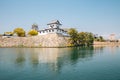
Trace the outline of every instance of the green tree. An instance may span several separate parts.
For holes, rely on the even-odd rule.
[[[105,41],[103,37],[101,36],[94,38],[95,42],[96,41],[102,42]]]
[[[85,38],[86,37],[85,32],[81,32],[79,33],[78,34],[78,44],[80,45],[84,45],[86,41]]]
[[[24,37],[25,36],[25,32],[23,28],[15,28],[13,32],[15,33],[20,37]]]
[[[88,32],[86,32],[86,45],[90,45],[93,44],[94,39],[94,35],[92,33]]]
[[[75,46],[80,46],[78,45],[87,46],[92,45],[94,40],[94,35],[90,32],[82,32],[78,33],[78,31],[76,29],[72,28],[68,30],[68,34],[70,35],[70,39],[74,47]]]
[[[70,39],[71,43],[75,46],[77,45],[78,37],[78,31],[76,29],[72,28],[71,27],[68,31],[69,36],[70,34]]]
[[[78,44],[81,45],[89,45],[93,44],[94,38],[93,34],[89,32],[81,32],[79,33],[78,34]]]
[[[105,41],[104,40],[102,36],[99,36],[99,41],[101,42]]]
[[[38,31],[31,29],[33,30],[31,30],[27,33],[32,36],[38,35]]]

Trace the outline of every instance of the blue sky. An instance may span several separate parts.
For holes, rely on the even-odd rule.
[[[68,28],[72,27],[78,29],[76,30],[83,31],[92,32],[96,34],[104,35],[112,33],[119,34],[120,34],[120,0],[0,0],[0,33],[5,33],[3,32],[11,31],[15,28],[17,27],[21,27],[23,28],[27,31],[31,29],[31,25],[34,23],[36,23],[38,24],[40,29],[47,28],[47,26],[46,24],[50,22],[52,20],[58,19],[63,25],[64,28]]]

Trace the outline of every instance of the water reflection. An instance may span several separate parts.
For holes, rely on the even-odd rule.
[[[72,48],[72,50],[70,52],[70,59],[73,64],[77,63],[79,61],[85,61],[90,59],[90,57],[91,59],[94,53],[93,50],[95,49],[92,47],[75,47],[77,48]]]
[[[33,66],[35,66],[39,64],[46,65],[52,68],[52,70],[57,71],[55,70],[60,70],[61,67],[64,62],[65,58],[66,60],[68,56],[69,58],[69,54],[70,52],[68,51],[71,51],[71,48],[39,48],[41,49],[37,48],[32,48],[34,49],[30,51],[33,52],[31,54],[31,58],[30,59]]]
[[[94,54],[94,53],[98,53],[98,52],[103,50],[103,47],[78,47],[74,48],[11,48],[13,49],[9,48],[8,50],[9,52],[6,51],[6,56],[5,56],[1,54],[0,55],[0,56],[5,57],[3,58],[9,61],[9,63],[15,62],[14,63],[14,64],[20,67],[20,66],[24,67],[28,66],[35,67],[40,67],[40,65],[44,65],[49,67],[53,70],[55,71],[59,71],[64,65],[73,65],[79,62],[87,61],[91,60]],[[7,58],[8,53],[10,53],[9,56],[10,58]],[[3,54],[5,53],[3,50]],[[13,59],[10,59],[11,57]]]
[[[103,53],[103,49],[107,46],[96,45],[92,46],[94,47],[94,53],[100,54],[98,53]]]
[[[94,46],[92,47],[84,47],[66,48],[0,48],[0,74],[1,72],[0,80],[43,80],[58,80],[56,79],[63,80],[73,80],[76,78],[79,80],[93,80],[91,79],[100,80],[104,80],[108,79],[109,80],[118,80],[120,79],[119,74],[120,76],[120,70],[119,72],[120,67],[119,63],[120,59],[120,47],[116,47],[115,45],[115,51],[114,48],[110,46]],[[112,53],[111,49],[113,49],[115,54],[112,54]]]
[[[24,50],[18,49],[15,50],[17,54],[16,55],[15,63],[18,63],[19,65],[20,66],[21,64],[22,66],[25,61],[25,57]]]
[[[75,64],[79,61],[85,61],[91,59],[94,53],[94,48],[92,47],[78,47],[74,48],[25,48],[27,49],[21,48],[16,48],[15,51],[16,55],[15,64],[20,65],[22,65],[26,63],[30,63],[33,67],[37,66],[36,67],[42,64],[42,65],[46,65],[50,67],[54,70],[57,71],[55,70],[60,70],[63,65],[67,64],[71,64],[71,65]]]
[[[120,46],[109,46],[108,50],[112,53],[114,54],[117,50],[118,47],[119,49]]]
[[[117,50],[118,48],[119,50],[120,46],[110,45],[95,45],[93,46],[94,48],[94,53],[104,53],[102,52],[106,49],[109,53],[115,53]]]

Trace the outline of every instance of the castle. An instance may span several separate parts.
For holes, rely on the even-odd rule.
[[[54,20],[47,24],[48,26],[48,28],[41,30],[40,31],[37,24],[33,24],[32,27],[32,29],[34,29],[38,31],[40,33],[37,35],[44,35],[54,33],[63,34],[61,35],[67,36],[68,34],[66,33],[68,32],[63,29],[59,27],[62,25],[58,20]]]

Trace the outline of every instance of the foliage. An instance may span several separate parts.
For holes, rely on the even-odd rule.
[[[97,37],[95,37],[94,40],[96,41],[100,41],[101,42],[105,41],[103,37],[101,36]]]
[[[77,46],[82,45],[88,46],[92,44],[93,44],[94,38],[93,34],[89,32],[82,32],[78,33],[78,31],[76,29],[72,28],[68,30],[68,34],[70,35],[71,45]]]
[[[78,34],[78,44],[81,45],[89,45],[93,44],[94,38],[93,34],[89,32],[81,32],[79,33]]]
[[[4,32],[4,35],[7,35],[12,36],[13,34],[13,32]]]
[[[78,31],[76,29],[72,28],[71,27],[68,31],[69,36],[70,34],[71,39],[69,39],[73,42],[71,43],[76,46],[77,45],[78,35]]]
[[[38,31],[35,30],[31,30],[27,33],[32,36],[38,35]]]
[[[70,43],[69,44],[68,42],[67,47],[73,47],[74,45]]]
[[[32,27],[32,29],[39,31],[37,30],[39,29],[37,24],[33,24]]]
[[[20,37],[24,37],[25,36],[25,32],[23,28],[16,28],[14,29],[14,33],[15,33]]]
[[[104,41],[103,37],[101,36],[99,36],[99,39],[101,42]]]

